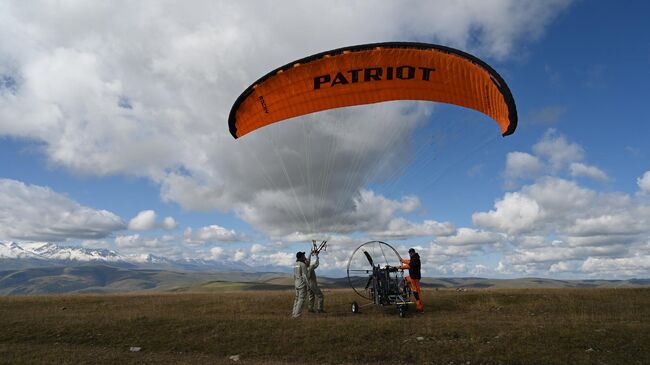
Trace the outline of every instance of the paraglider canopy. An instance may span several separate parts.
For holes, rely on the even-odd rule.
[[[328,109],[394,100],[426,100],[453,104],[473,109],[488,115],[498,123],[503,136],[514,133],[517,125],[517,113],[513,97],[506,83],[498,73],[482,60],[459,50],[448,47],[423,43],[392,42],[360,45],[327,51],[292,62],[265,75],[246,89],[234,103],[229,116],[229,129],[234,138],[238,138],[259,128],[290,118]]]

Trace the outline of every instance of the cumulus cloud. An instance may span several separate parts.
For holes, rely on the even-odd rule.
[[[537,177],[543,169],[544,165],[539,158],[530,154],[523,152],[508,152],[506,160],[505,176],[507,185],[512,185],[516,179],[523,178],[527,178],[529,179]]]
[[[118,236],[114,239],[114,243],[121,253],[132,255],[138,255],[155,253],[156,256],[161,256],[173,259],[178,259],[187,256],[188,252],[183,252],[182,248],[177,244],[177,240],[175,236],[164,235],[162,236],[150,236],[138,234],[131,235],[124,235]],[[190,252],[191,257],[195,256],[197,252]]]
[[[556,263],[555,263],[550,266],[549,271],[551,273],[559,273],[576,271],[578,268],[578,266],[576,262],[564,261],[560,261]]]
[[[416,247],[422,258],[423,268],[428,275],[474,275],[480,273],[484,274],[489,273],[495,273],[494,269],[489,268],[483,265],[478,266],[469,264],[470,257],[477,255],[495,251],[501,245],[506,241],[506,235],[498,233],[465,227],[462,227],[457,229],[453,235],[442,237],[438,237],[426,245]],[[406,246],[400,248],[405,252]]]
[[[156,213],[152,210],[145,210],[140,212],[133,218],[129,221],[128,228],[132,230],[141,230],[139,231],[150,230],[155,227],[156,217]]]
[[[510,272],[505,264],[501,261],[499,261],[494,271],[500,274],[510,274]]]
[[[478,212],[473,215],[473,222],[479,226],[491,228],[511,234],[532,234],[536,233],[547,234],[554,231],[568,232],[569,227],[574,227],[572,232],[576,233],[582,230],[580,227],[597,218],[611,213],[616,215],[625,214],[626,209],[630,210],[639,209],[642,214],[638,219],[645,219],[646,214],[643,208],[635,206],[627,196],[617,193],[598,193],[593,190],[579,186],[576,182],[554,177],[545,177],[530,185],[524,186],[520,191],[506,193],[503,198],[495,202],[495,209],[488,212]]]
[[[172,217],[165,217],[161,223],[161,225],[164,229],[171,230],[175,229],[178,225],[174,218]]]
[[[581,162],[585,157],[585,149],[577,143],[569,141],[567,137],[561,134],[556,129],[549,129],[533,147],[533,154],[525,152],[514,151],[507,154],[505,172],[504,170],[505,184],[506,189],[514,189],[522,181],[529,181],[548,176],[569,176],[577,178],[586,178],[606,183],[610,178],[601,168]]]
[[[533,177],[533,182],[515,191],[506,192],[503,197],[495,201],[493,210],[473,213],[472,220],[475,225],[507,236],[503,258],[495,269],[496,273],[511,273],[530,275],[562,274],[569,275],[615,275],[615,263],[622,263],[617,275],[635,275],[648,271],[639,258],[647,254],[647,238],[650,234],[650,205],[638,196],[643,195],[650,179],[650,172],[638,178],[639,194],[631,196],[620,192],[600,192],[580,185],[578,180],[569,180],[561,176],[565,174],[573,178],[582,177],[604,182],[610,179],[606,173],[597,167],[580,162],[586,157],[584,149],[551,128],[533,148],[534,155],[518,152],[509,153],[506,162],[506,185],[523,177]],[[541,164],[550,166],[550,169],[538,168]]]
[[[271,266],[289,268],[296,262],[295,253],[287,252],[276,252],[268,254],[259,256],[253,255],[247,259],[247,263],[250,263],[256,266]],[[323,271],[324,267],[319,265],[320,270],[318,271]]]
[[[81,241],[81,246],[84,247],[89,248],[100,249],[105,248],[109,246],[108,242],[104,240],[97,240],[92,239],[88,240],[85,240]]]
[[[598,168],[594,166],[587,165],[582,163],[571,163],[569,167],[571,176],[580,177],[585,177],[600,181],[606,181],[610,179],[605,172]]]
[[[556,130],[550,129],[538,143],[533,146],[533,151],[538,155],[548,159],[554,169],[558,170],[565,167],[574,162],[582,160],[584,156],[584,149],[578,144],[567,141],[566,137],[558,134]]]
[[[388,223],[384,230],[377,232],[370,232],[371,236],[375,237],[395,239],[406,239],[415,237],[430,236],[448,236],[454,234],[456,230],[455,226],[449,222],[439,222],[432,220],[426,220],[421,223],[414,223],[403,218],[395,218]]]
[[[217,246],[210,248],[211,257],[216,260],[221,259],[224,253],[224,249],[221,247]]]
[[[534,199],[517,192],[512,193],[508,193],[500,200],[495,203],[495,209],[488,212],[477,212],[472,215],[472,220],[475,225],[492,228],[512,234],[525,233],[533,231],[542,215],[541,209],[538,203]]]
[[[514,192],[507,192],[503,198],[495,202],[495,209],[488,212],[478,212],[473,215],[473,220],[476,225],[507,235],[507,244],[501,247],[511,247],[504,252],[504,257],[497,272],[511,272],[529,275],[560,273],[577,275],[596,274],[586,263],[597,258],[612,260],[606,262],[624,262],[629,266],[640,261],[631,258],[644,254],[650,232],[650,207],[643,201],[621,193],[602,193],[580,186],[576,182],[547,176]],[[618,274],[635,272],[629,267]],[[643,272],[645,266],[641,265],[636,268],[637,272]],[[611,271],[602,274],[610,275]]]
[[[248,257],[248,253],[244,250],[242,249],[238,249],[236,250],[235,250],[232,256],[232,260],[235,261],[241,261],[247,258]]]
[[[646,171],[641,177],[637,178],[637,184],[639,188],[639,191],[643,194],[650,194],[650,171]]]
[[[137,234],[133,235],[119,236],[115,238],[115,243],[118,247],[123,249],[144,248],[150,249],[153,248],[159,248],[165,245],[160,239],[155,237],[151,238]]]
[[[650,255],[636,255],[629,257],[616,258],[600,257],[591,257],[583,262],[581,269],[583,271],[599,277],[605,276],[624,277],[646,276],[650,269]]]
[[[69,239],[94,240],[107,237],[116,232],[126,228],[124,221],[116,215],[105,210],[99,210],[81,205],[65,196],[46,187],[25,184],[19,181],[8,179],[0,179],[0,238],[5,239],[52,241],[64,241]]]
[[[232,102],[254,80],[277,66],[320,51],[348,45],[397,39],[421,39],[449,45],[496,59],[506,59],[524,43],[542,35],[546,26],[570,4],[569,0],[537,1],[506,0],[494,2],[414,2],[394,4],[331,2],[316,5],[299,2],[277,4],[242,1],[234,2],[198,1],[191,7],[150,1],[103,4],[54,4],[36,2],[4,4],[0,13],[0,54],[12,56],[0,58],[0,72],[6,85],[0,95],[0,135],[22,137],[42,142],[44,155],[52,163],[78,173],[96,175],[127,174],[147,177],[160,185],[162,198],[191,210],[231,210],[256,229],[275,236],[294,232],[347,231],[384,226],[394,218],[364,210],[369,201],[362,191],[370,175],[393,170],[409,156],[408,137],[428,115],[428,107],[399,103],[337,111],[297,119],[237,141],[231,139],[225,122]],[[133,227],[147,227],[144,218]],[[114,16],[117,7],[121,16]]]
[[[251,246],[250,251],[252,254],[256,254],[260,253],[265,252],[269,249],[266,246],[256,243]]]
[[[167,230],[171,230],[177,228],[177,224],[173,217],[165,217],[162,221],[158,222],[156,212],[152,210],[144,210],[139,212],[136,216],[129,221],[128,227],[130,230],[141,231],[145,231],[154,229],[158,228],[162,228]]]
[[[491,244],[495,244],[504,240],[505,236],[497,233],[477,230],[469,228],[459,228],[456,234],[452,236],[438,238],[436,241],[440,244],[456,246],[470,246]]]
[[[606,214],[581,218],[577,218],[568,229],[567,232],[574,236],[586,237],[588,236],[611,235],[638,234],[647,229],[644,225],[646,216],[638,216],[637,214],[643,214],[637,209],[630,207],[632,211],[618,212],[613,212]]]
[[[201,245],[211,242],[239,242],[245,239],[244,236],[231,229],[227,229],[218,225],[208,225],[200,228],[196,231],[189,227],[184,230],[184,241],[186,244]]]

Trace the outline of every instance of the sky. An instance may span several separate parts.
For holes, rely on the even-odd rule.
[[[650,3],[639,1],[504,0],[378,2],[222,1],[115,1],[107,3],[75,1],[5,1],[0,4],[0,242],[46,241],[64,245],[114,249],[123,255],[149,253],[168,257],[241,261],[248,265],[290,270],[296,251],[308,251],[312,239],[330,239],[319,270],[333,276],[344,276],[349,255],[361,243],[376,239],[392,243],[404,256],[410,246],[420,251],[426,276],[597,278],[649,277],[650,273],[650,117],[650,27],[647,23]],[[331,49],[360,44],[390,41],[425,42],[457,48],[485,60],[507,81],[516,102],[520,121],[516,133],[504,138],[495,122],[471,109],[429,102],[399,101],[319,112],[273,125],[234,141],[228,131],[227,116],[238,95],[263,74],[292,61]]]

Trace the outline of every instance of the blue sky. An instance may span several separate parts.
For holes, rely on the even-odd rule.
[[[196,2],[184,7],[150,2],[101,5],[73,2],[50,4],[7,2],[0,6],[0,219],[0,241],[51,241],[66,245],[111,248],[125,254],[152,253],[165,256],[243,260],[251,265],[290,266],[296,250],[306,250],[310,238],[330,237],[331,247],[322,259],[322,271],[339,275],[352,249],[372,237],[387,240],[404,252],[412,245],[421,251],[428,276],[647,277],[650,272],[650,172],[649,127],[650,31],[646,18],[650,5],[640,1],[609,2],[556,0],[544,1],[409,2],[398,9],[389,3],[292,4]],[[417,41],[448,45],[474,54],[491,64],[507,81],[518,105],[519,125],[515,134],[502,139],[495,123],[479,113],[454,106],[420,102],[395,102],[312,114],[235,141],[229,136],[226,118],[234,99],[252,82],[270,70],[306,55],[350,45],[384,41]],[[372,162],[384,158],[383,181],[346,179],[353,173],[375,174]],[[357,141],[335,133],[336,126],[354,125],[365,139]],[[329,146],[336,146],[328,171],[316,167],[325,160]],[[349,156],[358,156],[362,164],[352,169]],[[329,201],[336,214],[323,214]],[[307,140],[305,131],[321,138]],[[117,8],[124,16],[112,17]]]

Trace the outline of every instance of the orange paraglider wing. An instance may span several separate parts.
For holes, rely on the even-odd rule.
[[[293,117],[329,109],[394,100],[426,100],[453,104],[473,109],[489,116],[499,124],[503,137],[513,133],[517,125],[517,113],[513,97],[506,83],[496,71],[483,61],[469,54],[449,47],[420,43],[391,42],[354,46],[321,53],[290,63],[267,74],[245,90],[234,103],[229,116],[230,133],[237,138],[267,125]]]

